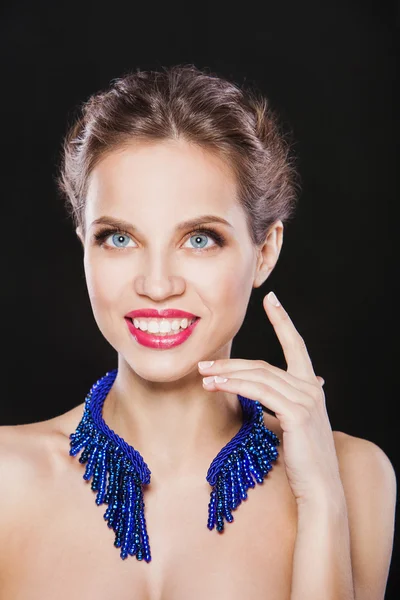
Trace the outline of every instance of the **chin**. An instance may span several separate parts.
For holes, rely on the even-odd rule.
[[[131,371],[141,378],[152,383],[172,383],[180,380],[186,377],[190,378],[198,377],[199,373],[197,363],[202,358],[197,358],[189,365],[184,365],[180,370],[177,366],[176,357],[169,360],[161,358],[158,365],[155,360],[152,367],[149,365],[149,361],[145,359],[140,359],[134,360],[126,355],[119,354],[119,362],[125,362]]]

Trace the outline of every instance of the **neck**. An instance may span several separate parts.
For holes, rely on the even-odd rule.
[[[173,382],[154,382],[143,379],[124,361],[120,360],[116,379],[104,403],[103,410],[103,417],[108,426],[140,453],[157,480],[168,479],[171,475],[184,477],[189,474],[200,473],[204,476],[211,462],[219,451],[239,430],[243,421],[242,409],[236,395],[219,391],[209,392],[202,387],[202,376],[197,370]]]

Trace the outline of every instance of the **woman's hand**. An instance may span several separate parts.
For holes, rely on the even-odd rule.
[[[256,400],[275,413],[283,431],[283,458],[290,486],[298,504],[317,500],[342,488],[332,429],[327,414],[323,389],[323,380],[315,375],[304,341],[294,326],[289,316],[271,291],[263,300],[264,309],[274,328],[282,347],[287,365],[287,371],[278,368],[262,360],[226,359],[216,360],[211,367],[199,370],[203,375],[229,378],[226,382],[203,383],[205,389],[212,391],[221,390]],[[274,299],[279,305],[274,305]]]

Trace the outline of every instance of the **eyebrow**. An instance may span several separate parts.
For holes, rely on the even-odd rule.
[[[180,223],[176,226],[176,230],[179,231],[190,228],[195,228],[206,223],[217,222],[233,228],[233,225],[223,218],[215,215],[201,215],[191,219],[187,220]],[[102,216],[91,223],[90,227],[103,224],[115,227],[122,230],[130,230],[136,233],[140,233],[137,227],[134,226],[128,222],[108,216]]]

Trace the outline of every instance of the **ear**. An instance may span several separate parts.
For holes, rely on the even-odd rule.
[[[254,278],[253,288],[258,288],[264,283],[271,273],[275,266],[279,257],[283,241],[283,225],[282,221],[278,220],[269,228],[264,244],[257,249],[257,263]]]
[[[79,225],[75,230],[78,237],[81,243],[83,248],[84,248],[84,235],[83,235],[81,226]]]

